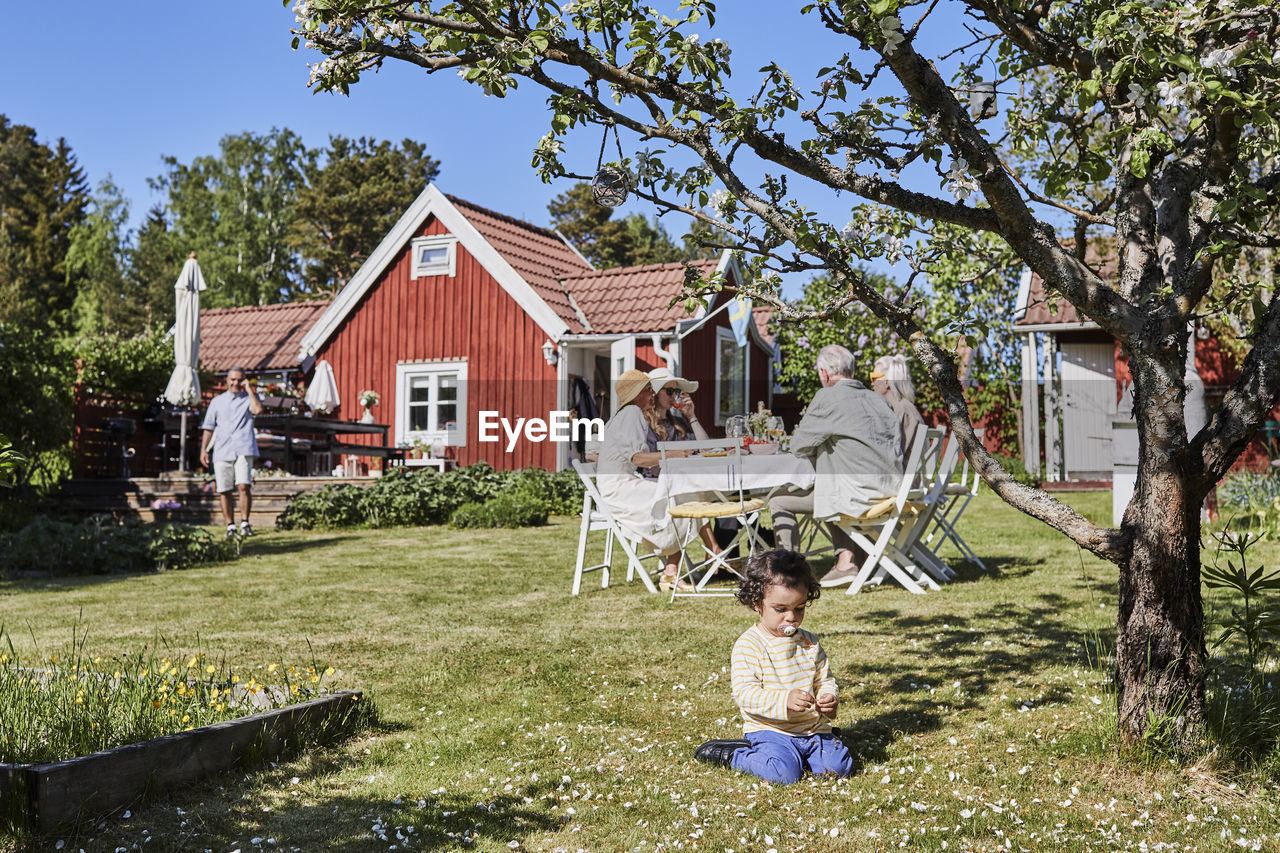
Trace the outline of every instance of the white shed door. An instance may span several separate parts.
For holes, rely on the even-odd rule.
[[[1062,362],[1063,438],[1066,473],[1068,478],[1084,476],[1091,479],[1098,475],[1109,478],[1112,467],[1111,448],[1111,419],[1117,412],[1114,355],[1114,343],[1065,343],[1061,344]]]

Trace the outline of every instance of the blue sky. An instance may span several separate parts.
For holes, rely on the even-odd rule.
[[[504,99],[488,98],[450,73],[432,77],[404,63],[392,63],[353,86],[350,96],[314,94],[306,88],[308,62],[318,62],[318,55],[290,47],[293,13],[276,0],[221,0],[217,3],[139,1],[119,4],[70,0],[57,6],[58,21],[50,22],[50,6],[9,3],[0,42],[0,79],[6,81],[0,109],[12,122],[32,126],[45,143],[65,137],[93,185],[110,175],[131,202],[134,225],[163,197],[149,190],[146,180],[163,172],[162,156],[172,155],[182,162],[217,151],[218,140],[226,134],[288,126],[311,147],[322,147],[330,134],[420,140],[442,165],[438,183],[445,192],[538,224],[547,224],[546,204],[569,184],[542,184],[530,166],[530,152],[549,125],[542,92],[529,84]],[[734,46],[734,64],[744,85],[767,56],[794,72],[798,81],[812,80],[819,63],[851,47],[824,34],[815,21],[790,14],[762,15],[772,4],[739,0],[722,4],[716,34]],[[568,165],[586,173],[593,169],[600,140],[595,129],[572,138]],[[833,205],[831,192],[814,188],[813,207]]]

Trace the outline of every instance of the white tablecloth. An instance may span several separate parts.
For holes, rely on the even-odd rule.
[[[816,475],[813,465],[806,459],[787,454],[746,455],[737,460],[732,457],[692,457],[667,459],[659,478],[659,493],[671,497],[699,492],[714,491],[720,492],[735,491],[739,488],[739,477],[744,491],[766,491],[789,486],[799,489],[806,489],[814,485]]]

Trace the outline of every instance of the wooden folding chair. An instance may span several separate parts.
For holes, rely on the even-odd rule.
[[[596,482],[596,464],[574,460],[572,463],[585,488],[575,570],[571,594],[576,596],[580,592],[583,575],[596,571],[601,572],[602,578],[601,589],[608,586],[615,542],[626,555],[628,566],[627,582],[638,576],[650,593],[658,594],[653,578],[662,570],[656,554],[640,555],[637,551],[638,541],[629,536],[613,517],[599,492]],[[605,531],[603,562],[592,566],[585,565],[588,534],[597,531]],[[653,559],[658,567],[652,572],[645,567],[643,561]]]
[[[983,571],[988,570],[983,562],[954,528],[978,490],[982,480],[975,467],[972,471],[967,457],[962,460],[959,477],[956,482],[949,483],[944,493],[945,503],[936,513],[933,526],[924,540],[924,545],[931,547],[934,539],[938,537],[938,545],[934,547],[935,551],[949,540],[953,543],[965,560],[975,564]],[[984,433],[984,429],[976,429],[975,435],[981,443]]]
[[[733,595],[733,590],[706,590],[707,585],[719,569],[740,578],[741,574],[726,555],[737,547],[739,558],[745,560],[762,543],[756,529],[760,512],[766,504],[762,499],[744,497],[742,476],[742,438],[730,438],[693,441],[659,442],[660,464],[665,468],[668,464],[668,450],[724,451],[725,489],[717,489],[715,500],[676,503],[674,499],[669,503],[668,512],[672,518],[693,520],[694,525],[690,540],[682,544],[681,571],[672,589],[672,602],[678,596],[713,595]],[[702,560],[696,561],[689,555],[690,547],[699,542],[698,531],[702,523],[723,518],[733,518],[739,522],[738,534],[716,554],[706,554]],[[744,543],[747,550],[745,557],[741,554]],[[681,590],[683,580],[690,588]]]
[[[936,581],[903,550],[896,543],[914,524],[914,517],[924,508],[925,490],[916,487],[917,478],[927,466],[928,459],[940,453],[944,431],[920,425],[917,429],[897,492],[894,496],[886,498],[858,518],[843,516],[834,522],[869,554],[848,589],[848,594],[855,594],[870,581],[880,582],[885,577],[891,577],[912,593],[923,594],[926,588],[940,590]],[[877,535],[873,541],[869,533]]]

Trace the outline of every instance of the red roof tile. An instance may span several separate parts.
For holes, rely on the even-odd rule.
[[[681,304],[668,307],[671,300],[680,294],[686,268],[682,261],[664,264],[619,268],[598,271],[566,280],[565,284],[590,324],[590,331],[597,333],[629,333],[671,330],[677,322],[690,317]],[[707,278],[713,273],[718,263],[715,259],[691,262]]]
[[[1052,299],[1048,298],[1041,275],[1032,273],[1028,299],[1025,314],[1015,322],[1015,326],[1092,322],[1090,318],[1079,313],[1075,306],[1059,295]],[[1106,248],[1089,243],[1086,252],[1085,263],[1104,279],[1114,278],[1116,270],[1115,255]],[[1066,248],[1071,248],[1072,244],[1068,243]]]
[[[592,267],[555,232],[478,206],[452,196],[447,196],[477,230],[568,326],[571,333],[579,333],[585,330],[567,295],[562,279],[590,272]]]
[[[328,300],[201,310],[201,317],[199,361],[204,368],[222,372],[238,365],[250,372],[299,369],[297,358],[302,338],[329,305]]]

